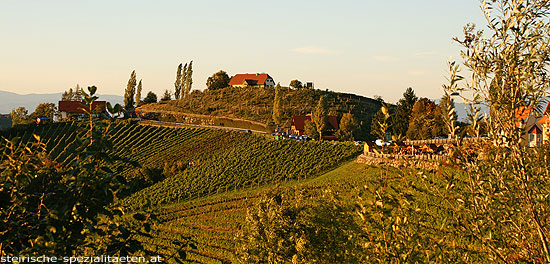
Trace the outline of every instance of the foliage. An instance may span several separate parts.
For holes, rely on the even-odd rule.
[[[124,106],[127,111],[131,111],[134,107],[135,102],[134,99],[135,94],[136,90],[136,75],[135,70],[132,72],[125,91],[124,98]]]
[[[179,99],[182,91],[182,75],[183,75],[182,71],[183,63],[180,63],[178,66],[176,74],[176,79],[174,85],[175,87],[174,96],[176,100]],[[187,64],[185,66],[187,69]]]
[[[364,250],[366,263],[421,263],[436,260],[444,247],[435,242],[427,228],[422,223],[429,220],[429,215],[416,199],[421,197],[414,197],[412,188],[405,187],[398,190],[387,184],[377,184],[365,185],[360,189],[356,200],[357,212],[360,217],[360,225],[364,234]],[[412,184],[402,179],[404,186]]]
[[[28,110],[27,110],[23,107],[18,107],[18,108],[11,111],[10,116],[12,120],[12,124],[15,125],[23,124],[27,124],[32,121],[29,116],[28,114]]]
[[[444,123],[442,117],[440,108],[432,101],[426,98],[420,98],[414,105],[412,111],[410,122],[408,127],[407,136],[410,139],[430,139],[444,134]]]
[[[181,62],[178,66],[176,74],[176,79],[174,84],[175,88],[174,95],[175,100],[181,99],[187,96],[190,92],[192,88],[192,61],[190,61],[188,65],[187,62],[183,67]]]
[[[57,113],[57,108],[55,104],[53,103],[42,103],[37,106],[34,112],[30,115],[30,120],[34,120],[37,118],[49,118],[51,121]]]
[[[140,106],[141,104],[141,100],[142,84],[142,80],[140,80],[137,86],[137,88],[135,98],[136,106]]]
[[[291,87],[295,89],[298,89],[303,88],[303,85],[301,81],[297,80],[292,80],[289,85]]]
[[[20,137],[0,144],[1,156],[0,170],[2,177],[0,184],[0,231],[0,255],[41,254],[60,254],[70,256],[77,254],[127,254],[142,250],[141,244],[132,238],[137,232],[119,223],[116,216],[124,213],[119,209],[111,209],[107,207],[116,197],[117,192],[126,181],[114,176],[114,172],[104,165],[124,161],[116,156],[106,154],[112,144],[108,141],[109,127],[101,128],[94,124],[92,115],[93,111],[92,106],[97,97],[93,95],[97,89],[93,86],[88,88],[90,94],[83,94],[87,106],[86,111],[89,121],[84,138],[78,139],[79,146],[74,150],[75,158],[63,165],[56,163],[46,155],[45,146],[40,137],[35,135],[36,142],[20,145]]]
[[[550,25],[548,18],[550,11],[550,2],[541,0],[527,1],[510,0],[512,1],[497,0],[499,1],[482,1],[483,14],[488,25],[489,36],[485,37],[482,30],[476,30],[474,25],[464,26],[464,40],[455,39],[465,48],[461,53],[465,65],[472,74],[465,87],[457,86],[450,91],[461,95],[471,102],[470,118],[474,121],[470,133],[479,136],[479,112],[475,105],[482,102],[490,107],[488,125],[490,141],[475,148],[482,149],[483,160],[469,159],[459,164],[467,170],[466,188],[459,190],[451,189],[445,196],[447,202],[453,205],[457,214],[453,219],[465,236],[471,237],[474,242],[482,244],[486,252],[486,259],[503,262],[548,263],[550,259],[548,222],[550,218],[550,214],[547,209],[550,205],[548,197],[550,193],[548,178],[550,171],[547,160],[549,155],[548,145],[535,149],[527,149],[521,144],[524,133],[524,124],[518,125],[516,115],[521,109],[536,109],[549,87],[548,76]],[[453,174],[446,177],[449,183],[454,183]],[[466,98],[463,92],[470,92],[474,98]],[[464,153],[468,150],[459,145],[458,151]],[[451,79],[451,88],[453,82],[462,78],[458,76]]]
[[[143,101],[143,104],[147,104],[156,103],[157,101],[157,96],[154,92],[150,91],[149,91]]]
[[[222,70],[220,70],[207,79],[206,85],[208,90],[214,90],[224,88],[228,86],[229,84],[230,79],[226,72]]]
[[[374,136],[378,139],[386,140],[385,139],[386,132],[389,132],[390,127],[390,123],[388,121],[390,117],[389,108],[384,104],[380,109],[375,115],[372,121],[371,130],[371,134]]]
[[[335,135],[339,140],[344,141],[353,141],[355,137],[354,136],[358,128],[358,125],[355,119],[351,113],[345,113],[342,117],[340,121],[339,128]]]
[[[107,101],[106,108],[108,114],[107,118],[116,118],[120,117],[123,112],[123,107],[119,104],[118,103],[113,106],[108,102]]]
[[[184,95],[187,97],[191,91],[192,89],[192,82],[193,84],[192,78],[192,74],[193,72],[192,67],[193,61],[191,61],[190,60],[189,65],[186,71],[184,71],[184,75],[185,75],[183,82],[184,88],[182,91],[184,91]]]
[[[326,129],[328,125],[328,98],[325,96],[321,96],[318,103],[313,116],[313,121],[315,124],[317,131],[319,134],[319,139],[322,140],[322,134]]]
[[[391,119],[392,129],[393,134],[402,137],[406,136],[411,115],[413,107],[417,99],[413,89],[409,86],[403,94],[403,98],[399,100],[396,106],[395,113]]]
[[[63,93],[62,96],[61,100],[64,101],[82,101],[83,99],[80,86],[77,84],[74,91],[72,88],[71,88]]]
[[[282,114],[283,110],[282,99],[283,95],[282,94],[282,90],[280,85],[279,82],[275,88],[275,94],[273,106],[273,121],[276,125],[280,125],[282,121]]]
[[[350,211],[346,209],[340,201],[329,191],[319,199],[313,200],[306,196],[305,190],[297,189],[295,194],[280,193],[276,190],[263,196],[254,208],[248,211],[241,239],[246,242],[242,244],[241,253],[241,262],[246,263],[354,263],[358,261],[357,254],[360,250],[357,234],[360,230],[354,220]]]
[[[319,140],[319,134],[317,130],[316,126],[314,122],[310,120],[306,120],[304,124],[304,133],[309,137],[316,140]]]
[[[161,99],[159,100],[162,101],[169,101],[171,100],[171,96],[172,96],[170,92],[171,91],[169,91],[166,89]]]

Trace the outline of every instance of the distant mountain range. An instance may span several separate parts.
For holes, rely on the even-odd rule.
[[[62,93],[40,94],[19,94],[0,90],[0,114],[9,114],[12,110],[22,106],[28,110],[29,114],[33,112],[38,105],[42,103],[54,103],[57,105],[58,101],[61,99]],[[123,100],[123,96],[113,95],[98,95],[100,100],[110,102],[112,105],[117,103],[122,104]]]

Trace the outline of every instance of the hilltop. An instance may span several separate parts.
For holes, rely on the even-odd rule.
[[[148,112],[167,113],[162,117],[166,121],[179,121],[172,115],[176,113],[182,113],[198,115],[244,119],[260,123],[264,126],[272,125],[272,113],[275,88],[261,88],[247,87],[241,88],[227,87],[222,89],[201,91],[195,90],[185,99],[167,101],[141,106],[137,111]],[[370,126],[373,115],[380,109],[380,103],[373,99],[353,94],[340,93],[327,90],[292,89],[283,86],[283,128],[290,128],[292,116],[303,115],[313,112],[321,96],[325,94],[328,98],[330,114],[340,117],[344,113],[351,112],[358,121],[360,125],[359,137],[363,139],[369,138]]]

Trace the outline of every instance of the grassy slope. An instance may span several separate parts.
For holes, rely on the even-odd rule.
[[[197,249],[189,249],[188,263],[236,263],[235,253],[238,246],[236,236],[245,220],[247,211],[255,206],[255,202],[275,185],[265,185],[260,187],[253,187],[235,191],[230,191],[185,202],[158,207],[154,210],[161,223],[153,227],[151,238],[141,237],[149,249],[169,256],[175,253],[176,246],[171,242],[175,240],[185,240],[185,236],[191,236],[197,244]],[[427,190],[427,185],[443,190],[439,176],[435,173],[419,174],[414,170],[402,170],[373,167],[353,162],[348,162],[318,177],[297,181],[290,181],[278,185],[284,190],[290,190],[298,186],[306,188],[311,196],[321,195],[323,191],[329,188],[339,195],[343,200],[352,204],[357,201],[356,196],[359,188],[366,188],[372,191],[373,195],[376,188],[385,188],[391,192],[405,192],[413,196],[422,210],[428,212],[428,216],[422,221],[423,231],[434,239],[436,233],[438,238],[446,238],[440,243],[446,243],[465,252],[476,247],[468,241],[459,240],[456,234],[446,233],[444,227],[448,218],[452,212],[442,201]],[[475,258],[471,257],[471,261],[475,262]]]
[[[202,92],[198,91],[194,92],[186,99],[163,102],[156,104],[142,106],[149,110],[156,109],[164,111],[173,111],[204,115],[236,117],[268,124],[271,123],[274,92],[273,88],[260,89],[256,88],[229,88]],[[295,115],[303,115],[313,112],[321,95],[328,95],[330,108],[332,114],[340,115],[344,113],[351,112],[362,125],[359,133],[363,139],[368,136],[372,117],[380,107],[380,103],[372,99],[356,95],[339,93],[328,91],[302,89],[298,90],[292,90],[284,88],[283,110],[283,127],[290,127],[291,118]]]

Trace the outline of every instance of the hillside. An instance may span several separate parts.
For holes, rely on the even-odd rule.
[[[129,189],[123,194],[127,195],[153,184],[156,184],[133,195],[122,202],[128,208],[140,208],[146,205],[155,205],[202,196],[230,189],[241,188],[315,176],[346,160],[352,159],[361,152],[362,147],[345,143],[281,141],[260,135],[223,130],[196,128],[175,128],[141,125],[128,122],[116,122],[110,124],[109,137],[113,143],[111,153],[138,163],[139,167],[130,166],[126,164],[116,165],[113,169],[130,181]],[[66,122],[38,126],[32,125],[0,133],[0,137],[11,138],[19,137],[19,145],[23,146],[34,140],[33,134],[38,135],[45,144],[47,152],[50,158],[62,164],[71,161],[75,156],[74,150],[77,146],[77,137],[84,134],[84,124],[76,122]]]
[[[61,99],[62,93],[34,94],[19,94],[0,90],[0,114],[8,114],[14,109],[21,107],[25,107],[29,112],[29,114],[33,112],[38,105],[42,103],[54,103],[57,105],[58,101]],[[114,105],[116,103],[122,103],[123,99],[122,96],[114,95],[99,95],[99,100],[104,100],[110,102]]]
[[[236,88],[228,87],[217,90],[194,91],[185,99],[162,102],[155,104],[141,106],[138,110],[149,112],[164,111],[213,116],[239,118],[271,125],[274,94],[274,88]],[[289,128],[292,116],[303,115],[313,112],[320,97],[324,95],[328,96],[330,113],[339,117],[344,113],[351,112],[361,125],[360,130],[357,134],[360,138],[365,139],[369,137],[370,126],[373,115],[380,109],[380,103],[376,100],[356,95],[317,90],[283,88],[283,128]],[[176,117],[163,116],[166,120],[177,121]]]
[[[276,186],[272,185],[225,191],[221,193],[185,202],[154,208],[153,215],[160,222],[153,227],[148,236],[140,236],[139,240],[145,243],[147,249],[169,256],[177,254],[178,248],[173,241],[185,241],[188,236],[195,242],[196,248],[188,249],[186,263],[238,263],[237,256],[240,241],[237,236],[241,232],[248,211],[253,211],[262,196],[276,188],[287,197],[293,199],[291,194],[297,190],[304,190],[307,201],[319,198],[329,189],[352,208],[356,207],[361,193],[365,192],[365,204],[374,204],[374,194],[398,197],[408,197],[410,203],[417,207],[418,218],[413,221],[420,221],[422,231],[413,231],[416,240],[421,235],[421,241],[438,241],[440,249],[433,249],[433,257],[445,264],[454,259],[461,259],[461,254],[472,263],[476,263],[483,252],[475,252],[480,246],[467,239],[463,238],[458,234],[447,231],[446,222],[452,215],[452,210],[437,197],[426,189],[426,181],[413,170],[401,170],[371,167],[367,165],[349,162],[319,177],[292,181]],[[445,187],[439,179],[430,177],[429,184],[444,191]],[[377,222],[373,221],[371,233],[375,234],[377,228],[390,228],[393,220],[389,217],[387,227],[375,226]],[[398,214],[392,202],[383,214]],[[456,255],[441,255],[444,249],[448,252],[463,252]],[[418,228],[410,224],[409,228]]]

